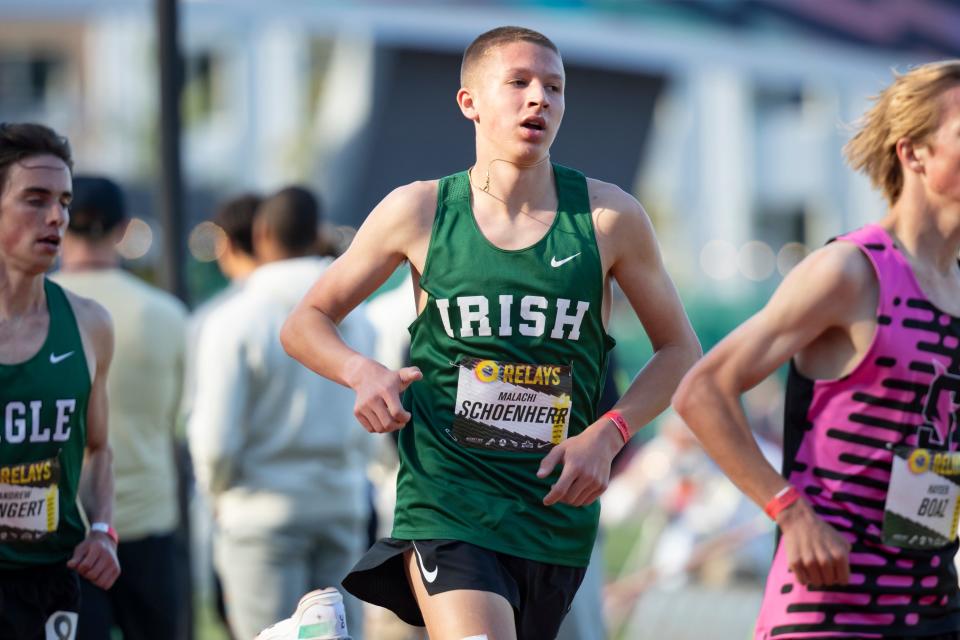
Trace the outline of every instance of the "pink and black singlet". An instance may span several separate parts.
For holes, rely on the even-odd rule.
[[[914,521],[900,519],[887,500],[893,493],[891,479],[898,455],[910,483],[935,466],[943,474],[922,489],[931,496],[908,494],[908,510],[957,509],[955,495],[957,456],[949,456],[960,444],[960,319],[938,309],[923,293],[907,260],[884,228],[872,224],[837,239],[857,245],[873,264],[879,284],[876,333],[866,355],[853,372],[837,380],[812,380],[802,375],[791,362],[786,400],[784,474],[824,520],[852,543],[849,585],[809,589],[798,583],[788,566],[785,548],[781,537],[768,579],[755,640],[925,637],[960,632],[960,597],[954,559],[958,548],[955,533],[939,539]],[[890,545],[890,536],[905,524],[912,535],[901,535],[904,545]],[[915,549],[918,540],[928,547]]]

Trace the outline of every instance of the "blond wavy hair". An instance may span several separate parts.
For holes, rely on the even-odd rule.
[[[891,206],[897,201],[902,191],[904,178],[896,150],[896,144],[903,137],[922,144],[939,126],[942,108],[939,96],[947,90],[960,84],[960,60],[948,60],[919,66],[903,74],[894,71],[895,80],[873,99],[874,105],[858,120],[856,135],[845,145],[844,152],[851,167],[866,174],[874,186],[882,191]]]

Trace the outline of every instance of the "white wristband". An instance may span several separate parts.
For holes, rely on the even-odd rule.
[[[116,546],[119,542],[118,534],[112,526],[105,522],[95,522],[90,524],[90,531],[104,533],[109,536]]]

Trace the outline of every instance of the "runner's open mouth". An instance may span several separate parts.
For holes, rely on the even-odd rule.
[[[533,118],[523,121],[521,124],[521,126],[528,129],[537,130],[545,130],[545,121],[541,118]]]

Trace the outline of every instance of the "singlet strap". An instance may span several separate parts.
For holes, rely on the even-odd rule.
[[[441,178],[438,185],[438,195],[437,200],[439,205],[462,201],[470,199],[470,185],[467,171],[463,171]]]
[[[560,203],[560,209],[566,214],[581,217],[585,214],[589,220],[592,209],[590,204],[587,183],[584,174],[576,170],[555,163],[554,168],[558,193],[562,195],[564,201]]]
[[[62,287],[48,278],[44,278],[44,287],[50,319],[49,336],[46,345],[49,349],[58,350],[64,348],[73,348],[72,345],[82,344],[78,323],[74,311],[66,293]]]

